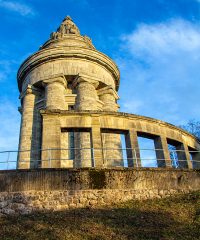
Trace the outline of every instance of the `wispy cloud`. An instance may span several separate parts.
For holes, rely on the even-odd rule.
[[[15,12],[21,15],[22,16],[31,16],[35,15],[35,11],[29,6],[25,4],[14,1],[10,1],[0,0],[0,7],[5,9],[11,11]]]
[[[148,115],[178,124],[192,118],[200,119],[200,111],[198,102],[200,85],[200,72],[199,68],[200,64],[200,27],[190,22],[181,19],[177,19],[172,21],[153,25],[143,24],[139,25],[135,31],[122,37],[122,52],[127,52],[123,57],[119,57],[117,61],[121,69],[122,82],[121,85],[121,97],[128,94],[130,102],[141,103],[136,107],[133,103],[132,111],[139,114]],[[122,110],[127,108],[127,100],[121,102]],[[128,109],[131,110],[130,104]]]
[[[125,35],[122,39],[127,42],[130,51],[138,57],[142,57],[145,55],[148,57],[154,58],[161,57],[161,56],[165,57],[169,55],[178,55],[183,52],[191,52],[195,51],[200,48],[200,27],[189,22],[180,19],[178,20],[174,20],[167,23],[163,23],[155,25],[147,25],[143,24],[138,27],[136,31],[129,35]]]

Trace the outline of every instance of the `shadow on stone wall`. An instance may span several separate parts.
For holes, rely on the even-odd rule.
[[[71,170],[49,169],[41,169],[37,170],[4,171],[0,171],[0,217],[4,215],[22,214],[28,214],[39,210],[50,210],[54,211],[59,210],[64,210],[74,208],[81,208],[95,206],[97,207],[137,199],[142,200],[146,199],[170,197],[176,194],[184,193],[188,193],[192,191],[199,190],[200,182],[199,172],[187,170],[147,169],[133,170],[135,169],[77,169]]]
[[[185,194],[180,197],[156,200],[136,201],[127,202],[117,206],[97,208],[89,208],[50,212],[38,212],[34,214],[23,216],[12,216],[0,219],[1,226],[0,239],[52,239],[58,240],[71,239],[119,239],[123,240],[132,239],[157,239],[161,240],[174,239],[198,239],[200,231],[199,226],[200,222],[197,207],[200,195],[190,194]]]

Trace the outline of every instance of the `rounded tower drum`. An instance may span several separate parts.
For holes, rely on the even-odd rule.
[[[118,111],[118,107],[117,101],[119,98],[117,92],[119,85],[119,71],[115,63],[109,57],[95,49],[89,37],[81,35],[79,29],[68,15],[63,21],[57,31],[52,33],[49,40],[35,53],[28,58],[22,63],[17,76],[21,102],[22,106],[21,111],[22,115],[19,147],[18,164],[18,168],[46,167],[48,164],[49,154],[48,149],[51,149],[51,154],[56,155],[55,159],[50,163],[55,167],[90,167],[94,166],[92,148],[91,133],[85,129],[67,129],[67,131],[55,132],[55,135],[59,135],[59,144],[53,139],[47,136],[45,141],[44,136],[43,121],[41,115],[41,109],[50,110],[53,114],[56,110],[83,111]],[[102,134],[104,166],[122,166],[122,158],[120,136],[117,137],[110,133]],[[60,151],[59,155],[56,149],[59,145]],[[49,122],[51,122],[51,114],[49,114]],[[51,128],[55,128],[52,122]]]

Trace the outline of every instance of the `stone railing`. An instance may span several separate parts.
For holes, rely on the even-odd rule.
[[[178,156],[184,156],[185,152],[184,150],[169,150],[170,159],[163,159],[158,157],[162,155],[163,149],[141,149],[120,148],[116,149],[106,148],[101,149],[89,148],[70,148],[66,149],[41,149],[17,151],[0,151],[0,170],[10,170],[18,168],[17,163],[17,156],[24,155],[28,155],[30,156],[35,154],[35,151],[39,157],[29,160],[25,159],[20,161],[20,169],[27,169],[27,164],[32,168],[95,168],[96,166],[95,160],[94,156],[99,152],[103,152],[103,168],[145,168],[163,168],[188,169],[188,163],[187,159],[178,159],[177,155]],[[194,169],[200,169],[200,159],[193,159],[191,158],[189,167],[190,165]],[[56,151],[60,151],[62,156],[59,158],[54,158],[54,152],[58,152]],[[77,166],[76,162],[82,163],[83,161],[87,163],[83,166]],[[134,153],[134,157],[129,158],[128,155],[130,151]],[[191,154],[200,155],[200,151],[193,151]],[[120,153],[121,158],[118,158],[118,162],[116,164],[116,155]],[[84,153],[89,153],[89,158],[87,155],[87,159],[84,159]],[[79,153],[79,158],[75,157],[76,153]],[[47,158],[40,159],[44,154]],[[136,153],[142,153],[142,156],[141,156]],[[107,155],[111,152],[110,156]]]

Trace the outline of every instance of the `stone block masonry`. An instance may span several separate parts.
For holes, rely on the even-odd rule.
[[[0,171],[0,216],[16,214],[28,214],[35,211],[64,210],[71,208],[92,207],[126,201],[133,199],[138,199],[161,198],[171,196],[175,194],[184,193],[200,190],[200,172],[192,170],[156,169],[122,169],[73,169],[69,170],[59,169],[21,170],[15,171]]]
[[[12,171],[0,171],[0,216],[16,214],[27,214],[35,211],[64,210],[69,208],[90,207],[137,199],[159,198],[192,191],[200,190],[200,172],[191,169],[200,168],[199,154],[200,146],[199,140],[189,133],[177,127],[162,121],[142,116],[118,112],[119,108],[118,101],[118,93],[120,78],[120,72],[114,61],[104,54],[96,50],[88,36],[82,36],[78,28],[68,15],[56,31],[51,34],[49,40],[42,45],[39,50],[24,61],[18,71],[17,78],[21,102],[21,122],[18,159],[18,170]],[[144,137],[154,141],[158,169],[142,169],[143,164],[140,155],[138,137]],[[177,157],[177,164],[181,169],[173,169],[173,164],[168,147],[170,143],[176,149]],[[128,166],[127,170],[121,166],[126,166],[123,159],[121,136],[125,139],[125,144]]]
[[[157,167],[173,167],[173,160],[181,168],[200,168],[200,142],[192,135],[181,129],[159,120],[136,115],[118,112],[119,108],[118,102],[119,98],[118,92],[120,80],[120,72],[114,61],[104,54],[96,50],[89,37],[81,35],[78,28],[71,18],[67,16],[56,31],[51,34],[49,39],[41,46],[39,50],[24,61],[18,71],[17,78],[21,102],[21,123],[17,164],[18,169],[49,168],[60,168],[121,167],[126,165],[123,160],[123,154],[128,154],[128,167],[138,167],[142,166],[138,141],[138,137],[144,137],[153,140],[156,148]],[[168,147],[169,143],[176,149],[177,159],[172,159]],[[124,145],[126,150],[121,150]],[[123,141],[125,136],[125,145]]]

